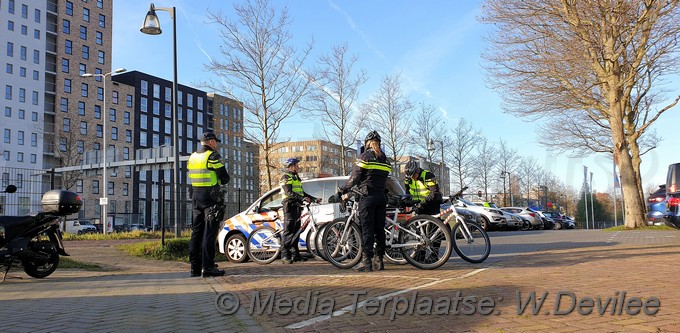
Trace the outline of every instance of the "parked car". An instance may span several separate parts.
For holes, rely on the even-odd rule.
[[[666,213],[666,184],[661,184],[656,191],[650,194],[647,198],[647,212],[646,217],[648,225],[660,225],[664,224],[664,216]]]
[[[554,228],[552,228],[558,230],[561,229],[565,229],[567,228],[566,223],[562,214],[556,211],[542,211],[543,215],[544,215],[552,219],[554,223]]]
[[[548,216],[547,216],[541,211],[536,211],[536,214],[540,217],[543,222],[543,228],[541,229],[548,230],[552,229],[555,227],[555,223],[553,219]]]
[[[502,207],[501,210],[512,213],[517,214],[529,220],[532,229],[541,229],[544,227],[543,220],[537,214],[534,210],[528,207]]]
[[[279,186],[266,193],[256,200],[244,211],[224,221],[217,238],[219,252],[224,254],[229,261],[240,263],[247,261],[246,246],[247,239],[252,231],[263,224],[267,224],[276,228],[283,227],[278,218],[283,217],[282,206],[283,195]],[[313,196],[322,199],[322,203],[313,207],[312,213],[317,223],[327,223],[346,214],[340,211],[339,203],[329,203],[329,198],[337,193],[338,187],[343,185],[349,177],[344,175],[337,177],[317,178],[302,181],[304,191]],[[404,195],[404,189],[396,179],[389,177],[390,184],[388,188],[393,195]],[[299,245],[300,249],[306,248],[306,231],[300,235]]]
[[[62,225],[62,230],[67,233],[75,234],[96,233],[98,229],[88,220],[67,220]]]
[[[522,229],[525,225],[524,219],[520,215],[500,210],[495,203],[491,202],[480,202],[474,201],[474,203],[479,206],[487,207],[496,209],[502,212],[506,220],[505,228],[508,230],[517,230]]]
[[[680,228],[680,163],[670,164],[668,169],[666,185],[666,209],[667,211],[664,220],[665,224],[676,228]]]
[[[575,224],[574,220],[570,217],[565,215],[563,215],[563,225],[565,229],[573,229],[575,228]]]
[[[131,224],[129,228],[130,231],[147,231],[145,232],[151,231],[151,229],[141,224]]]
[[[485,230],[496,229],[500,229],[505,228],[506,224],[506,218],[501,210],[495,208],[478,205],[461,197],[459,197],[457,202],[453,204],[457,207],[462,207],[476,212],[480,214],[482,221],[481,225]]]

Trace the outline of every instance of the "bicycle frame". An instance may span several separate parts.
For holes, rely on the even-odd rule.
[[[441,217],[449,213],[450,213],[443,221],[443,223],[449,225],[452,231],[455,226],[455,224],[461,224],[464,230],[463,236],[469,243],[471,240],[471,233],[469,228],[465,219],[459,216],[455,209],[455,207],[453,204],[448,208],[439,214],[432,216],[441,219]],[[454,224],[450,224],[451,220],[455,218],[457,222]]]

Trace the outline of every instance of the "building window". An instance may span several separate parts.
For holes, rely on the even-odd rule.
[[[24,103],[25,101],[25,90],[24,88],[20,88],[19,91],[19,102]]]
[[[28,6],[24,4],[22,4],[22,15],[21,13],[22,18],[27,19],[28,17]]]
[[[31,146],[33,147],[37,147],[37,142],[38,140],[37,133],[32,133],[31,136]]]
[[[23,46],[21,46],[20,49],[20,59],[22,60],[26,60],[27,58],[27,48]]]
[[[10,20],[8,21],[8,25],[7,29],[10,31],[14,31],[14,22]]]
[[[6,150],[4,151],[3,152],[3,159],[6,161],[10,161],[10,152]],[[4,177],[4,174],[3,175]],[[3,180],[4,182],[4,179]]]
[[[62,23],[62,32],[66,34],[70,34],[70,21],[65,19],[64,19]]]
[[[35,154],[31,154],[30,157],[30,163],[32,164],[36,164],[37,162],[37,155]]]
[[[88,84],[86,83],[81,83],[81,96],[84,97],[88,97]]]
[[[87,27],[81,25],[80,28],[80,38],[83,40],[87,40]]]
[[[109,111],[109,120],[113,122],[117,121],[116,120],[116,109],[112,108],[110,108]]]
[[[99,181],[97,180],[93,180],[92,183],[92,194],[99,194]]]
[[[143,112],[147,112],[147,99],[143,97],[140,100],[140,110]]]
[[[80,126],[80,134],[85,135],[87,134],[87,122],[83,121],[81,121]]]
[[[160,102],[156,100],[154,100],[153,103],[153,114],[155,115],[159,115],[160,113]]]
[[[103,136],[103,129],[102,125],[99,125],[99,123],[96,127],[96,135],[98,138],[102,138]]]
[[[70,132],[70,119],[68,118],[64,118],[63,121],[63,131],[66,132]]]
[[[85,114],[86,106],[85,102],[79,101],[78,104],[78,113],[80,116],[84,116]]]
[[[35,9],[34,12],[34,19],[36,23],[40,23],[41,21],[41,11],[39,9]]]
[[[64,79],[64,92],[67,93],[71,93],[71,80],[69,79]]]
[[[99,101],[103,101],[104,100],[104,96],[103,89],[102,87],[97,87],[97,98]]]
[[[20,73],[19,73],[21,77],[26,77],[26,68],[24,67],[20,67]]]
[[[11,42],[7,42],[7,53],[6,53],[8,57],[13,57],[13,43]]]
[[[143,129],[147,129],[147,117],[145,116],[141,116],[140,119],[140,128]]]
[[[61,61],[62,67],[62,72],[67,73],[69,73],[69,60],[65,58],[62,58],[62,63]]]
[[[32,94],[32,104],[35,105],[39,105],[39,93],[37,91],[33,91]]]
[[[13,65],[8,63],[6,65],[6,73],[9,74],[13,74]]]
[[[79,66],[79,75],[81,75],[81,76],[87,72],[86,67],[87,69],[86,64],[80,63]]]
[[[73,3],[69,1],[66,1],[66,8],[65,13],[70,16],[74,15],[73,14]]]
[[[96,34],[96,44],[101,45],[103,44],[103,34],[101,32],[97,31]]]
[[[129,184],[127,183],[123,183],[123,185],[122,192],[123,196],[128,196],[129,194]]]
[[[60,138],[59,149],[62,153],[63,152],[67,151],[67,139],[65,138]]]
[[[33,79],[35,80],[39,80],[39,72],[36,70],[34,70],[33,73]]]
[[[7,117],[11,117],[11,107],[5,107],[5,116]]]
[[[19,109],[18,115],[19,119],[25,119],[25,110],[21,109]]]
[[[90,20],[90,10],[88,8],[84,8],[83,11],[83,19],[85,22],[89,22]]]
[[[97,105],[94,106],[94,110],[95,118],[97,119],[101,119],[101,106]]]
[[[6,85],[5,94],[5,99],[10,100],[12,100],[12,86],[8,85]]]
[[[99,14],[99,27],[105,28],[106,27],[105,16],[103,14]]]
[[[82,47],[82,58],[85,59],[89,59],[89,47],[84,45]]]
[[[18,131],[18,144],[20,145],[24,145],[24,133],[26,132],[22,131]]]
[[[21,27],[21,34],[23,35],[27,35],[27,28],[28,30],[27,26],[23,25]]]
[[[119,140],[118,139],[118,128],[116,127],[112,127],[111,130],[111,139],[115,141]]]
[[[17,161],[19,162],[23,162],[24,158],[24,153],[22,152],[18,152],[17,155]]]
[[[36,50],[34,50],[33,55],[33,61],[35,64],[39,64],[40,62],[40,51]]]
[[[78,193],[82,193],[83,191],[83,180],[81,179],[77,179],[76,182],[76,192]]]
[[[40,38],[40,30],[36,29],[34,29],[34,39],[35,39],[39,40]]]
[[[9,0],[8,5],[8,11],[10,14],[14,14],[15,5],[15,1],[13,0]],[[7,185],[3,185],[3,187],[5,186]],[[4,174],[3,175],[4,177]]]
[[[84,141],[82,140],[78,140],[77,143],[77,153],[81,154],[84,153]]]
[[[130,112],[126,111],[124,113],[124,124],[129,125],[130,123]]]
[[[133,106],[133,99],[132,95],[127,95],[126,98],[126,106],[130,108]]]
[[[118,93],[117,91],[113,91],[112,94],[112,103],[114,104],[118,104]]]
[[[105,63],[105,52],[103,51],[98,51],[98,63],[103,64]]]
[[[130,130],[126,130],[125,133],[126,137],[125,141],[128,142],[132,142],[132,131]]]
[[[65,40],[65,53],[71,55],[72,53],[72,41],[68,40]]]
[[[97,0],[96,6],[101,9],[102,7],[103,9],[103,0]]]
[[[144,80],[142,80],[141,83],[141,94],[145,96],[148,95],[148,82]]]

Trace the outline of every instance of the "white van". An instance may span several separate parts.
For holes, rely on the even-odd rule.
[[[64,222],[62,226],[62,231],[73,234],[78,234],[78,235],[86,233],[96,233],[97,231],[96,227],[88,220],[70,220]]]

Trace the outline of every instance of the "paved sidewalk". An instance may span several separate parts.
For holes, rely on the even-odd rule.
[[[100,272],[60,269],[46,279],[32,279],[21,271],[14,270],[9,273],[6,281],[0,285],[0,332],[184,332],[263,332],[263,328],[248,315],[221,316],[215,309],[216,293],[223,291],[213,278],[189,278],[187,264],[150,261],[130,257],[111,247],[111,242],[101,242],[109,245],[98,245],[93,242],[67,242],[66,247],[75,260],[102,263],[109,271]]]
[[[66,247],[76,260],[102,263],[108,271],[96,272],[60,269],[47,279],[32,279],[20,271],[12,272],[0,289],[0,332],[54,331],[59,332],[109,332],[113,331],[156,332],[428,332],[680,332],[676,309],[680,307],[680,291],[676,286],[680,256],[680,233],[676,231],[652,232],[558,231],[523,236],[519,233],[492,233],[492,257],[483,264],[470,264],[454,257],[444,266],[434,271],[422,271],[409,266],[386,265],[386,271],[359,274],[349,270],[340,270],[320,261],[282,265],[275,263],[268,265],[219,263],[229,274],[219,278],[187,278],[188,264],[151,261],[125,256],[111,246],[114,242],[67,242]],[[650,306],[648,316],[635,304],[655,301],[659,300],[659,307]],[[564,240],[552,246],[543,241],[551,237]],[[573,300],[575,307],[569,314],[558,314],[567,311]],[[627,314],[625,309],[640,310],[638,314]],[[505,254],[495,253],[493,249],[505,249]],[[533,294],[536,307],[529,304]],[[538,308],[543,296],[545,305]],[[235,299],[239,308],[232,308]]]

